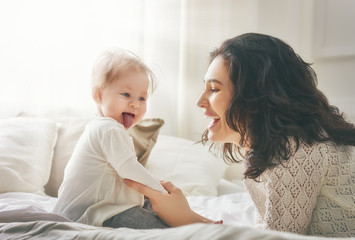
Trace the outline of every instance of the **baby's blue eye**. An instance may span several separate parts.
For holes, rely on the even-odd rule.
[[[140,96],[139,101],[145,101],[147,100],[143,97],[141,97]]]
[[[121,93],[121,95],[123,95],[125,97],[130,97],[130,94],[128,93]]]

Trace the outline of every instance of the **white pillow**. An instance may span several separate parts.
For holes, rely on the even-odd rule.
[[[233,182],[236,181],[236,182],[240,181],[244,179],[245,165],[244,163],[232,163],[234,164],[230,164],[226,170],[224,177],[225,179]]]
[[[45,188],[45,193],[50,196],[57,197],[59,188],[63,180],[64,174],[64,170],[77,142],[85,128],[86,125],[89,119],[66,116],[51,116],[50,119],[55,121],[59,124],[58,137],[57,143],[55,147],[50,177],[48,182]]]
[[[63,180],[64,174],[64,170],[77,142],[81,135],[89,119],[85,118],[81,118],[62,115],[49,115],[37,116],[32,114],[26,113],[19,113],[18,115],[19,117],[40,118],[44,118],[56,121],[59,127],[58,130],[58,136],[56,145],[54,151],[52,166],[50,172],[49,182],[45,186],[45,193],[50,196],[57,198],[58,190]]]
[[[166,180],[170,181],[175,185],[183,190],[186,195],[193,196],[217,196],[217,185],[224,173],[228,165],[225,164],[223,160],[215,157],[209,152],[208,147],[204,147],[201,143],[196,143],[186,139],[164,135],[159,135],[157,142],[152,150],[151,154],[145,167],[156,177],[162,180]]]
[[[9,192],[26,192],[44,195],[44,186],[47,182],[49,178],[54,148],[56,142],[58,129],[56,122],[46,119],[37,119],[17,117],[16,118],[0,119],[0,193]]]

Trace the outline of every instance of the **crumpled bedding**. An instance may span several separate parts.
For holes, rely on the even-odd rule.
[[[225,224],[240,226],[254,226],[254,207],[249,195],[245,192],[241,192],[239,193],[235,193],[227,194],[215,197],[207,196],[191,196],[187,197],[189,203],[192,209],[201,215],[214,220],[223,220]],[[0,194],[0,223],[39,221],[45,221],[70,222],[70,220],[62,216],[52,212],[52,210],[55,205],[57,198],[52,197],[20,192],[11,192]]]
[[[20,222],[39,221],[47,221],[70,222],[70,220],[64,217],[57,214],[51,212],[51,211],[55,204],[57,199],[47,196],[42,196],[35,194],[19,192],[0,193],[0,223]]]
[[[239,239],[248,240],[298,240],[320,240],[325,238],[311,237],[281,232],[261,230],[250,227],[245,227],[228,225],[212,224],[194,224],[175,228],[163,229],[136,230],[124,228],[116,229],[90,226],[78,223],[70,222],[35,221],[33,222],[0,223],[0,239],[4,240],[11,239],[42,239],[86,239],[105,240],[109,239],[116,240],[134,240],[138,239],[142,240],[146,239],[163,240],[178,240],[191,239],[196,240],[200,239],[207,240],[235,240]]]
[[[42,196],[30,193],[14,192],[4,193],[0,194],[0,240],[15,239],[92,239],[98,240],[103,239],[141,239],[168,240],[200,239],[207,240],[228,239],[257,240],[262,239],[291,240],[295,239],[306,240],[324,240],[324,237],[316,237],[304,236],[288,233],[256,229],[254,226],[254,206],[248,194],[242,189],[235,189],[233,185],[225,184],[222,189],[223,194],[217,197],[197,196],[192,196],[188,197],[189,204],[193,210],[204,216],[214,220],[218,220],[223,219],[224,224],[195,224],[176,228],[162,229],[137,230],[124,228],[117,229],[98,227],[72,222],[64,217],[51,212],[55,204],[57,199],[47,196]]]

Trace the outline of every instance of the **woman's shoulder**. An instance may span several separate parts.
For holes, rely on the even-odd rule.
[[[354,155],[354,147],[349,146],[339,145],[333,142],[317,142],[311,145],[302,142],[301,141],[297,149],[297,143],[291,140],[290,145],[291,150],[289,158],[276,165],[276,166],[266,171],[266,175],[273,174],[285,171],[285,168],[292,173],[295,172],[303,171],[310,174],[315,170],[320,171],[324,171],[330,166],[338,166],[350,164]]]
[[[300,142],[298,147],[297,149],[297,145],[295,141],[291,141],[290,148],[291,146],[291,158],[292,156],[303,155],[310,155],[314,156],[325,157],[329,155],[333,155],[352,154],[354,147],[352,146],[341,145],[337,144],[334,142],[330,141],[320,142],[316,142],[312,144],[308,144],[304,142]]]

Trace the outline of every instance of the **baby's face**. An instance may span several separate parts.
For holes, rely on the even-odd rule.
[[[147,76],[144,72],[136,71],[127,71],[129,72],[122,73],[119,78],[115,80],[101,89],[101,101],[99,104],[102,112],[105,117],[110,117],[121,123],[127,129],[135,125],[141,121],[146,111],[146,103],[148,95],[148,91],[149,81]]]

